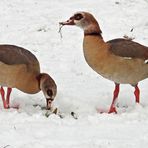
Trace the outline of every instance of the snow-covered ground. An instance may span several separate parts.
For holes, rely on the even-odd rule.
[[[134,89],[128,85],[121,85],[121,90],[118,101],[118,114],[97,113],[96,108],[108,109],[112,100],[112,92],[114,88],[114,84],[110,81],[103,78],[94,72],[86,63],[83,56],[82,46],[83,32],[79,28],[73,27],[63,27],[62,32],[63,38],[61,39],[58,31],[59,27],[58,22],[68,19],[75,11],[87,11],[92,13],[98,21],[103,32],[103,36],[106,41],[115,38],[121,37],[127,35],[135,38],[136,41],[148,46],[148,0],[76,0],[74,1],[66,0],[0,0],[0,44],[13,44],[21,46],[29,50],[36,55],[40,62],[42,72],[47,72],[54,78],[58,86],[58,94],[54,103],[54,106],[59,108],[60,112],[64,115],[63,119],[56,115],[52,114],[47,118],[45,115],[45,111],[41,110],[40,106],[34,107],[32,106],[38,104],[45,107],[45,100],[41,92],[34,95],[25,94],[16,89],[12,92],[11,101],[12,106],[17,104],[21,107],[18,110],[14,109],[4,110],[2,106],[2,101],[0,101],[0,148],[30,148],[34,147],[39,148],[117,148],[147,148],[148,144],[148,80],[144,80],[139,84],[141,91],[141,104],[136,106],[133,93]],[[74,111],[78,116],[77,121],[69,114]],[[129,31],[133,28],[132,32]]]

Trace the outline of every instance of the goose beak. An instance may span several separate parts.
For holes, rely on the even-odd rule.
[[[47,110],[50,110],[52,106],[53,99],[51,98],[46,98],[47,108]]]
[[[70,19],[64,22],[59,22],[59,24],[63,26],[66,25],[75,25],[73,17],[70,18]]]

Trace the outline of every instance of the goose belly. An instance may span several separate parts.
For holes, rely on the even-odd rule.
[[[147,78],[148,76],[148,64],[146,64],[142,61],[144,60],[136,59],[122,59],[120,58],[116,60],[114,58],[113,61],[108,59],[108,60],[100,62],[97,66],[93,66],[92,68],[98,73],[104,77],[117,83],[119,83],[135,85],[140,81]]]

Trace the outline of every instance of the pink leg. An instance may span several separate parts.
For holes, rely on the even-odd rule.
[[[139,103],[140,99],[139,95],[140,97],[140,91],[138,87],[138,83],[135,87],[134,96],[135,94],[136,103]]]
[[[12,91],[12,88],[9,88],[8,86],[7,91],[6,102],[8,106],[9,109],[10,105],[10,103],[9,105],[10,101],[10,95]]]
[[[0,90],[0,91],[3,103],[3,106],[6,110],[8,108],[7,104],[5,100],[5,92],[2,86]]]
[[[2,86],[0,90],[0,91],[3,103],[4,108],[7,109],[9,108],[9,104],[10,96],[12,89],[11,88],[7,88],[7,92],[6,101],[5,98],[5,92]]]
[[[115,90],[114,91],[112,105],[111,103],[110,109],[108,113],[113,113],[113,112],[117,113],[115,106],[115,103],[119,93],[119,84],[115,83]]]

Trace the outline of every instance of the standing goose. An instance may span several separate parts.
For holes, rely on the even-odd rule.
[[[41,89],[42,90],[47,102],[47,109],[51,109],[51,104],[55,97],[57,92],[57,87],[54,81],[48,74],[44,73],[40,73],[40,66],[38,61],[36,57],[29,51],[23,48],[17,46],[11,45],[0,45],[0,84],[1,86],[0,91],[3,103],[4,108],[6,109],[10,107],[9,101],[12,88],[16,88],[20,90],[25,93],[32,94],[38,93]],[[7,92],[6,97],[5,99],[5,93],[3,87],[4,86],[8,87],[7,88]]]
[[[64,26],[65,25],[75,25],[81,27],[84,31],[84,37],[83,44],[84,56],[89,66],[95,71],[99,74],[115,83],[115,89],[113,95],[113,100],[109,110],[108,113],[112,113],[113,112],[117,113],[115,105],[119,92],[119,85],[122,84],[128,84],[132,85],[135,89],[134,93],[135,97],[137,103],[139,103],[139,99],[140,91],[138,87],[138,82],[144,79],[148,78],[148,47],[142,45],[133,41],[125,39],[120,38],[111,40],[106,42],[104,41],[102,36],[102,32],[97,21],[96,20],[93,16],[93,15],[87,12],[77,12],[68,20],[65,22],[60,22],[60,25]]]

